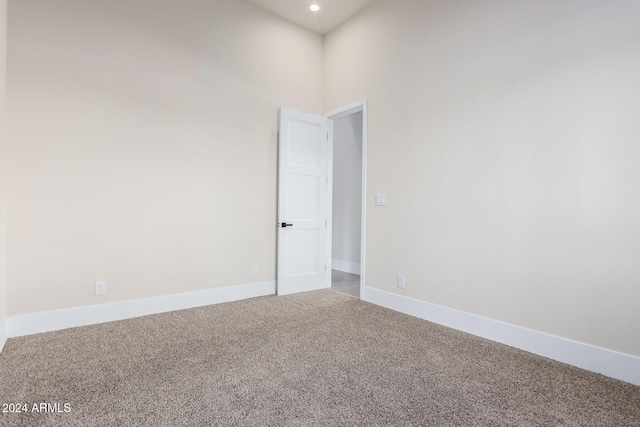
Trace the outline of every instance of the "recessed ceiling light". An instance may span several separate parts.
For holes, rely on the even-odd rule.
[[[310,6],[310,10],[314,12],[315,12],[319,11],[320,7],[318,6],[320,5],[314,4]]]

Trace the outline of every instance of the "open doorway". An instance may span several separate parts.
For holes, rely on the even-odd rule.
[[[335,290],[361,299],[364,295],[364,233],[365,203],[364,205],[366,162],[366,105],[364,101],[344,108],[328,116],[333,128],[333,141],[332,168],[333,172],[332,205],[332,228],[331,287]]]

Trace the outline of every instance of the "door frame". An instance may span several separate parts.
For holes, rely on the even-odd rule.
[[[329,180],[330,184],[329,189],[331,214],[333,211],[333,205],[332,201],[333,195],[333,146],[334,142],[333,135],[333,121],[341,119],[360,112],[363,114],[362,131],[362,177],[361,200],[361,231],[360,272],[360,299],[365,301],[366,277],[365,279],[366,225],[366,205],[367,195],[366,190],[367,178],[367,141],[368,115],[367,98],[337,109],[324,115],[329,121],[330,134],[331,134],[329,150]],[[332,224],[330,223],[329,229],[330,251],[332,247]],[[331,261],[331,255],[328,260]]]

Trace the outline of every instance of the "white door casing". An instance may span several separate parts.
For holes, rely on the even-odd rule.
[[[282,107],[280,113],[278,187],[278,213],[277,290],[278,295],[283,295],[320,289],[330,287],[330,258],[331,248],[330,219],[331,215],[330,166],[330,124],[327,118]]]

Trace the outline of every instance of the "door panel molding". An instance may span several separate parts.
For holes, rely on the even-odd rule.
[[[319,289],[330,287],[330,277],[331,232],[329,218],[331,214],[330,168],[331,138],[329,119],[323,117],[283,107],[280,111],[278,182],[277,293],[282,295]]]

